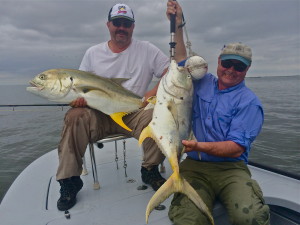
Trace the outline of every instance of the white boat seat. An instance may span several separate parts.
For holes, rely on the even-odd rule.
[[[97,147],[101,149],[102,147],[103,149],[103,143],[115,141],[115,157],[116,165],[117,169],[119,169],[118,162],[117,141],[122,140],[123,140],[123,154],[124,158],[123,162],[123,166],[125,173],[125,177],[127,177],[127,173],[126,170],[127,166],[126,157],[126,139],[131,137],[121,134],[117,134],[115,135],[111,135],[99,140],[95,143],[89,143],[89,147],[91,162],[93,176],[94,182],[93,187],[96,191],[96,189],[100,189],[100,185],[98,179],[98,175],[97,171],[95,155],[94,150],[94,144],[97,144]],[[88,174],[86,166],[85,157],[83,157],[83,170],[82,175],[84,175]]]

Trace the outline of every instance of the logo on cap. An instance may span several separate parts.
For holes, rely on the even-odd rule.
[[[123,4],[122,6],[119,6],[118,9],[119,9],[118,14],[121,13],[126,14],[127,13],[126,8]]]
[[[108,21],[110,21],[114,19],[120,18],[124,18],[132,21],[135,22],[135,21],[134,17],[133,12],[129,6],[125,4],[121,3],[119,3],[115,5],[110,9],[108,17]]]

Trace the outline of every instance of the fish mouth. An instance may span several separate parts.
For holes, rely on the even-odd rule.
[[[34,89],[43,90],[44,88],[44,87],[39,85],[32,81],[29,82],[29,83],[31,86],[27,88]]]

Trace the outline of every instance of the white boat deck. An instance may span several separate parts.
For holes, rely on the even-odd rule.
[[[59,184],[55,179],[55,175],[58,163],[58,158],[56,150],[51,151],[38,159],[31,164],[20,174],[6,194],[0,206],[0,224],[6,225],[27,224],[36,225],[46,224],[50,225],[59,224],[75,224],[120,225],[124,224],[137,225],[145,224],[145,211],[147,203],[154,193],[151,187],[145,190],[137,190],[137,187],[143,184],[141,180],[140,170],[142,155],[142,150],[138,147],[136,139],[126,139],[126,153],[127,171],[128,177],[125,178],[123,164],[123,145],[122,140],[118,142],[118,160],[119,169],[116,168],[114,142],[106,143],[103,149],[98,149],[95,145],[95,152],[98,171],[98,175],[101,188],[98,190],[93,190],[93,180],[89,155],[87,154],[86,158],[89,174],[81,177],[84,183],[83,189],[77,194],[77,203],[73,208],[69,210],[70,218],[66,219],[65,213],[57,210],[56,203],[59,196]],[[300,181],[256,168],[251,167],[253,178],[257,180],[261,186],[265,195],[266,203],[287,207],[297,212],[300,212]],[[155,210],[150,214],[149,220],[149,224],[154,225],[165,225],[172,224],[167,215],[171,197],[161,204],[166,205],[166,209],[161,211]],[[216,219],[216,224],[226,224],[223,217],[217,218],[225,213],[223,209],[219,204],[214,211],[214,215]],[[167,179],[172,172],[167,161],[165,161],[166,172],[163,176]]]

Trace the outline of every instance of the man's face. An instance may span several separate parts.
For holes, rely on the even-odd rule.
[[[118,18],[107,22],[107,26],[109,30],[111,36],[111,40],[119,44],[125,45],[129,45],[130,44],[134,28],[134,26],[135,26],[133,22],[129,20],[121,18]]]
[[[218,63],[217,71],[218,81],[218,86],[219,90],[223,90],[227,88],[232,87],[242,82],[243,81],[250,66],[246,66],[245,64],[238,60],[233,60],[233,59],[221,61],[220,57],[219,56]]]

